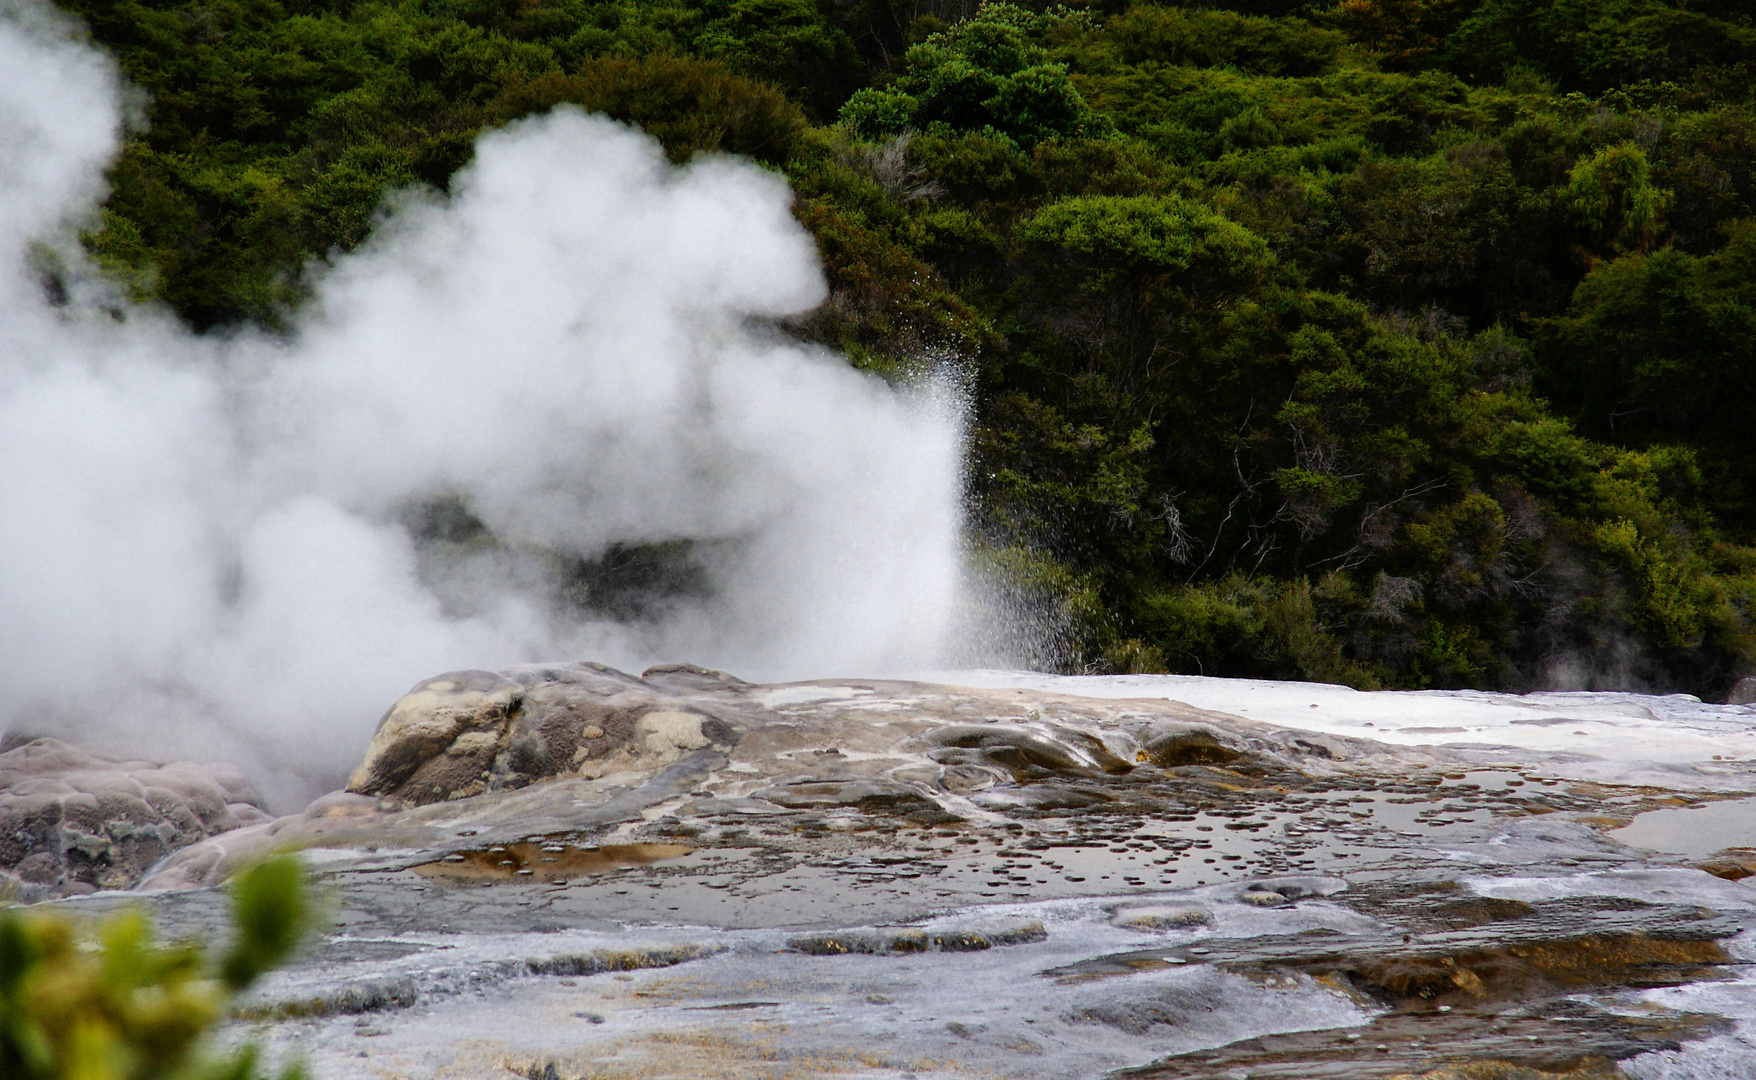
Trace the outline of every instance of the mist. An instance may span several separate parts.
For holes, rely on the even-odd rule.
[[[955,654],[970,609],[960,548],[961,400],[947,379],[899,391],[771,328],[822,301],[826,289],[811,237],[791,218],[785,182],[749,163],[718,157],[672,168],[651,138],[569,108],[486,135],[449,193],[398,192],[361,248],[313,271],[313,294],[282,333],[191,334],[165,312],[129,303],[85,262],[77,241],[105,194],[103,174],[138,103],[107,60],[46,8],[0,1],[0,397],[0,729],[59,736],[105,752],[236,760],[282,808],[334,785],[357,760],[381,711],[414,681],[450,669],[587,658],[638,671],[654,661],[689,660],[760,680],[874,674],[942,664]]]

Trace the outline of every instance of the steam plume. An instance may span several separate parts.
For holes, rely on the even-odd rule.
[[[584,656],[626,666],[686,658],[763,678],[875,672],[942,661],[959,596],[959,420],[945,393],[899,394],[830,356],[762,331],[762,321],[808,309],[825,295],[811,240],[791,218],[785,183],[751,165],[719,158],[674,170],[649,138],[566,108],[486,136],[449,196],[403,192],[369,242],[324,272],[288,336],[194,337],[162,313],[119,302],[82,265],[72,229],[91,220],[121,128],[126,91],[110,63],[34,5],[0,2],[0,321],[0,727],[61,734],[139,752],[244,758],[284,804],[327,784],[354,763],[380,710],[413,681],[446,669]],[[627,553],[660,558],[659,584],[617,608],[603,569]],[[70,269],[71,300],[52,304],[41,285],[45,251]],[[585,607],[556,598],[556,581],[569,582]]]

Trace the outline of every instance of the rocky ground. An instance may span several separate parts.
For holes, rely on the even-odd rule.
[[[252,999],[233,1032],[307,1059],[317,1077],[1376,1077],[1663,1077],[1748,1075],[1756,1058],[1756,890],[1741,883],[1756,863],[1738,848],[1756,829],[1750,709],[1626,696],[1353,695],[1287,684],[970,677],[975,686],[861,680],[761,686],[680,664],[633,676],[585,664],[441,675],[393,705],[347,787],[289,818],[223,823],[182,826],[183,845],[122,891],[77,898],[79,911],[146,901],[171,932],[209,934],[222,921],[223,897],[210,887],[260,852],[295,845],[319,873],[333,913],[330,929]],[[44,895],[118,883],[134,855],[85,874],[73,843],[51,837],[13,866],[52,850],[20,883]],[[151,793],[142,763],[102,767],[55,773],[63,806],[123,773]],[[40,767],[0,793],[0,810],[49,792]],[[1268,712],[1274,723],[1173,700],[1174,694]],[[0,756],[36,760],[73,750],[37,741]]]
[[[114,761],[93,756],[55,739],[10,739],[0,745],[0,898],[33,901],[133,886],[156,863],[193,842],[271,820],[260,799],[237,769],[189,762],[159,765],[144,761]]]

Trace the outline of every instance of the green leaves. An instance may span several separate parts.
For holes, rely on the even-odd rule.
[[[1481,78],[1498,80],[1526,65],[1560,81],[1564,89],[1599,92],[1615,85],[1644,79],[1686,82],[1721,68],[1741,69],[1747,75],[1756,59],[1756,31],[1747,8],[1736,5],[1669,4],[1666,0],[1483,0],[1446,35],[1443,55],[1451,69]]]
[[[569,103],[637,125],[663,143],[672,159],[681,163],[702,152],[736,153],[774,164],[785,161],[806,124],[802,112],[773,87],[735,74],[722,62],[662,54],[638,59],[611,57],[585,62],[575,75],[550,74],[513,82],[486,107],[490,117],[509,120]]]
[[[266,860],[243,871],[232,883],[235,937],[219,969],[227,986],[235,992],[245,989],[261,975],[283,961],[309,929],[313,916],[299,864],[288,856]]]
[[[841,121],[855,131],[872,136],[898,133],[914,128],[921,109],[920,100],[913,95],[896,89],[881,89],[868,87],[856,91],[841,108],[839,114]]]
[[[285,958],[312,923],[303,874],[295,861],[282,855],[245,870],[233,883],[235,936],[229,952],[214,966],[197,944],[160,944],[143,914],[127,910],[96,927],[76,925],[56,912],[0,910],[0,1074],[11,1080],[246,1080],[259,1076],[253,1048],[222,1057],[206,1053],[201,1040],[223,1017],[231,996]],[[293,1080],[303,1074],[294,1066],[282,1074],[282,1080]]]
[[[1045,138],[1098,134],[1108,129],[1102,118],[1091,112],[1070,79],[1067,66],[1052,61],[1040,39],[1056,18],[1036,15],[1007,3],[985,3],[973,17],[909,49],[902,61],[903,73],[891,88],[859,90],[840,111],[841,122],[868,137],[939,125],[955,130],[992,131],[1029,146]]]
[[[1263,239],[1205,207],[1173,195],[1128,197],[1082,196],[1052,202],[1020,225],[1016,234],[1020,240],[1073,257],[1081,289],[1097,292],[1109,289],[1130,278],[1181,274],[1198,266],[1210,279],[1202,283],[1204,292],[1223,282],[1235,286],[1261,283],[1276,262]],[[1056,252],[1044,249],[1043,256],[1055,259]]]
[[[1576,670],[1633,642],[1648,682],[1709,693],[1756,662],[1756,460],[1743,429],[1756,388],[1756,327],[1756,16],[1735,4],[1648,0],[1347,0],[1296,19],[1182,4],[1133,3],[1114,15],[990,2],[955,22],[888,6],[788,0],[126,0],[68,0],[153,100],[149,129],[126,145],[91,251],[139,297],[163,300],[198,326],[275,319],[300,297],[299,268],[367,237],[385,192],[408,184],[446,185],[482,129],[567,102],[641,125],[679,162],[707,150],[747,155],[786,173],[833,284],[831,301],[790,328],[899,381],[949,357],[975,371],[971,514],[996,566],[1058,620],[1071,664],[1342,679],[1361,685],[1532,685],[1564,654]],[[239,957],[236,979],[266,962]]]
[[[1633,253],[1595,266],[1576,290],[1569,312],[1541,324],[1537,338],[1541,389],[1589,435],[1637,447],[1674,442],[1692,445],[1710,479],[1702,497],[1722,521],[1748,529],[1756,518],[1756,462],[1749,452],[1747,403],[1756,392],[1756,224],[1734,225],[1723,250],[1702,258],[1669,248],[1645,254]]]
[[[1020,226],[1018,236],[1025,241],[1053,245],[1078,254],[1105,268],[1171,272],[1189,269],[1195,246],[1193,231],[1211,226],[1214,216],[1173,197],[1077,197],[1050,204]]]
[[[1112,48],[1121,62],[1132,65],[1164,64],[1203,67],[1228,67],[1263,75],[1304,77],[1330,70],[1340,59],[1346,43],[1341,34],[1311,25],[1302,19],[1253,17],[1226,10],[1136,5],[1112,21],[1102,44],[1092,43],[1092,49]]]
[[[733,0],[723,5],[702,5],[714,17],[692,41],[692,51],[726,64],[733,72],[780,87],[819,117],[827,119],[862,79],[860,59],[847,34],[826,24],[819,6],[809,0]]]
[[[1581,218],[1598,243],[1617,251],[1644,251],[1652,245],[1662,228],[1664,214],[1671,201],[1671,193],[1654,186],[1646,153],[1634,144],[1625,142],[1602,149],[1587,159],[1582,157],[1569,173],[1567,189],[1568,205]]]

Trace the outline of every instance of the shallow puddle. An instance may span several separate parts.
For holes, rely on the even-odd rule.
[[[1651,811],[1639,815],[1627,826],[1608,834],[1623,844],[1699,858],[1726,848],[1756,846],[1756,799],[1740,799],[1697,804],[1693,806]]]
[[[682,857],[694,851],[693,847],[674,844],[646,843],[580,846],[544,841],[527,841],[452,854],[440,860],[411,867],[418,874],[429,879],[478,881],[526,879],[547,882],[564,881],[575,877],[646,865]]]

